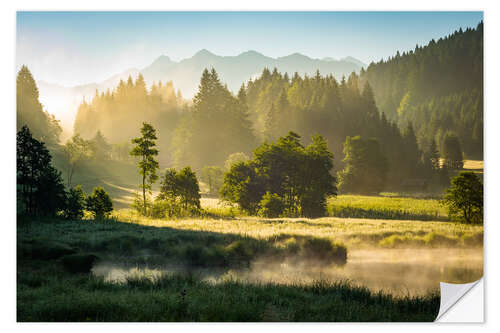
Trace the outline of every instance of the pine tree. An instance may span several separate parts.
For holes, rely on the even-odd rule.
[[[16,126],[18,132],[24,125],[28,126],[33,136],[37,139],[52,145],[59,143],[59,137],[62,131],[58,121],[54,117],[43,110],[43,107],[39,100],[39,92],[35,81],[31,73],[27,67],[23,65],[18,73],[16,81],[16,113],[17,117]]]
[[[156,172],[159,167],[159,163],[154,157],[158,155],[158,151],[156,148],[156,131],[153,126],[147,123],[143,123],[141,130],[141,136],[132,140],[132,144],[135,145],[130,153],[131,155],[139,158],[138,166],[142,177],[142,183],[141,187],[143,195],[143,214],[146,215],[147,211],[147,204],[146,191],[151,192],[152,186],[158,177]]]

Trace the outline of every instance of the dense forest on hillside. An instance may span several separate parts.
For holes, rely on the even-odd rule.
[[[474,29],[459,30],[448,36],[437,41],[432,40],[425,46],[416,46],[415,50],[396,55],[386,60],[370,64],[366,70],[360,72],[360,81],[370,83],[373,88],[376,101],[380,111],[385,113],[388,118],[397,122],[401,126],[406,126],[408,121],[412,121],[420,145],[424,147],[431,145],[431,139],[436,139],[441,147],[446,132],[451,132],[459,137],[467,157],[482,159],[483,125],[483,22]]]
[[[135,81],[130,76],[127,82],[121,81],[114,91],[97,92],[89,104],[84,100],[78,110],[74,125],[74,132],[79,134],[86,139],[93,138],[99,130],[106,139],[115,144],[129,144],[131,138],[136,135],[140,126],[144,121],[152,123],[156,127],[161,129],[162,134],[172,133],[179,119],[184,102],[180,92],[176,92],[172,82],[153,84],[149,92],[143,77],[140,73]],[[168,150],[170,136],[160,135],[159,142],[161,150]],[[170,161],[165,154],[164,162],[169,163]]]

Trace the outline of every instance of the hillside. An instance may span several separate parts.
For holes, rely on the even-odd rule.
[[[413,123],[420,146],[426,148],[435,140],[440,149],[445,132],[451,132],[459,137],[464,151],[467,158],[482,159],[483,130],[483,23],[481,22],[475,29],[459,30],[450,35],[436,41],[432,40],[425,46],[416,46],[415,50],[402,54],[398,53],[385,61],[370,64],[366,70],[360,72],[360,82],[368,81],[372,87],[379,110],[403,127],[409,122]]]

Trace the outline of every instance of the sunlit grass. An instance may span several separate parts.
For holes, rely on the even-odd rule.
[[[336,197],[329,198],[327,205],[328,212],[330,216],[341,217],[352,217],[382,219],[411,220],[419,220],[448,221],[447,208],[441,204],[438,199],[420,199],[404,197],[397,197],[393,195],[383,196],[340,195]]]
[[[186,230],[213,232],[224,234],[234,234],[261,239],[267,239],[284,235],[293,235],[328,238],[332,240],[340,240],[350,247],[361,247],[373,246],[394,247],[390,241],[380,242],[389,237],[405,237],[405,242],[395,241],[397,246],[401,247],[424,246],[482,246],[483,226],[461,224],[449,222],[428,221],[390,220],[344,218],[333,218],[329,217],[316,219],[296,218],[287,218],[267,219],[243,216],[232,218],[194,218],[171,220],[154,219],[139,216],[132,210],[124,209],[113,212],[113,217],[121,221],[147,226],[164,227]],[[424,240],[430,237],[443,237],[442,242],[435,240]]]

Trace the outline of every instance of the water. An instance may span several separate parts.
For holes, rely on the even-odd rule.
[[[439,290],[439,282],[458,283],[467,283],[479,279],[483,273],[483,249],[414,249],[410,250],[388,249],[374,249],[350,251],[346,265],[340,267],[334,265],[328,266],[316,265],[310,262],[275,262],[263,260],[257,260],[251,264],[251,268],[243,269],[216,270],[212,269],[196,269],[173,265],[167,265],[152,267],[115,263],[103,262],[96,265],[93,269],[93,273],[111,282],[124,282],[127,277],[134,276],[138,277],[142,276],[154,279],[160,277],[165,274],[191,272],[196,274],[205,280],[215,283],[229,279],[236,279],[246,282],[269,282],[289,284],[307,284],[320,279],[335,280],[350,280],[353,284],[365,286],[374,291],[384,290],[394,295],[423,295],[432,290]]]

